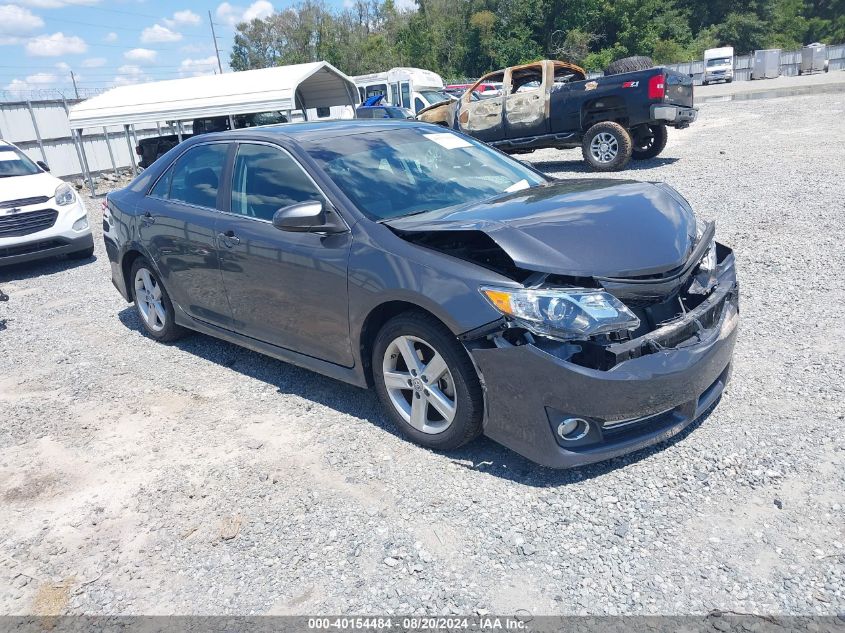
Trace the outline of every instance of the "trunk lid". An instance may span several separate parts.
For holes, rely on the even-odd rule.
[[[693,79],[687,75],[668,69],[663,69],[665,74],[665,92],[664,103],[687,107],[693,107],[694,103],[694,88]]]

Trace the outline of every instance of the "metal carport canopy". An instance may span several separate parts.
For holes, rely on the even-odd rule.
[[[353,80],[326,61],[303,64],[155,82],[118,87],[70,107],[68,118],[72,129],[181,120],[279,110],[291,110],[356,104],[358,100],[358,92]]]

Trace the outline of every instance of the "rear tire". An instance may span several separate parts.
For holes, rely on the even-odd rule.
[[[616,171],[623,169],[631,159],[633,142],[629,133],[624,127],[617,123],[609,121],[602,121],[589,128],[582,141],[582,154],[584,159],[594,170],[603,172]]]
[[[153,267],[145,258],[139,257],[132,265],[129,281],[136,311],[147,335],[160,342],[170,342],[181,338],[187,331],[176,323],[174,307],[165,288]]]
[[[649,126],[649,133],[640,138],[635,138],[634,145],[632,149],[632,158],[636,160],[644,160],[653,158],[657,156],[662,152],[666,145],[668,137],[667,127],[663,124]]]
[[[429,315],[416,312],[405,312],[388,321],[379,332],[373,345],[372,368],[376,391],[386,411],[402,435],[414,442],[430,449],[444,451],[455,449],[471,441],[481,434],[483,414],[483,393],[477,373],[466,350],[444,325]]]
[[[604,71],[604,75],[607,76],[648,69],[654,67],[654,62],[650,57],[644,56],[632,56],[617,60],[609,64]]]

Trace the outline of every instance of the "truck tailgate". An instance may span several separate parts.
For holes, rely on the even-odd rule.
[[[664,102],[668,104],[689,107],[693,106],[694,94],[693,79],[686,75],[666,69],[666,73]]]

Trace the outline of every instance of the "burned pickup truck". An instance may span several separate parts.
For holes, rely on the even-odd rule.
[[[561,61],[545,60],[539,62],[506,68],[483,76],[456,101],[434,105],[418,113],[419,120],[452,128],[475,137],[509,153],[523,153],[542,148],[581,148],[585,162],[598,171],[622,170],[631,158],[646,159],[655,157],[664,149],[667,139],[667,127],[685,128],[696,119],[697,111],[693,106],[693,83],[690,77],[659,66],[586,80],[583,68]],[[471,96],[476,85],[502,81],[503,88],[501,96],[473,101]]]

